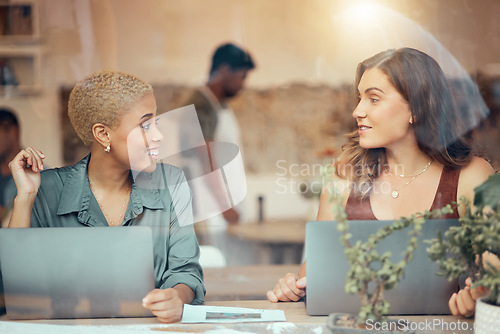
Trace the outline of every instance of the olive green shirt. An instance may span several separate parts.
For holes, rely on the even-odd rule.
[[[154,173],[141,173],[133,177],[131,172],[132,185],[130,198],[122,226],[148,226],[152,229],[155,279],[155,287],[162,289],[171,288],[178,284],[182,283],[190,287],[196,295],[191,304],[200,304],[204,302],[205,289],[203,283],[203,273],[198,261],[200,252],[193,226],[192,194],[181,169],[168,164],[158,164]],[[75,165],[43,171],[41,175],[41,183],[32,212],[31,227],[78,227],[109,226],[90,188],[87,173],[90,154]]]

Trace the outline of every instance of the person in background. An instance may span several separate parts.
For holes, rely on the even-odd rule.
[[[84,144],[90,148],[90,154],[75,165],[42,171],[44,155],[40,150],[31,147],[21,150],[9,165],[17,190],[9,228],[50,227],[148,226],[152,229],[153,239],[155,289],[144,297],[142,304],[162,322],[180,321],[184,304],[203,304],[204,297],[203,273],[198,261],[200,252],[193,227],[192,197],[182,170],[171,165],[157,163],[160,144],[164,137],[157,127],[156,102],[152,87],[140,78],[127,73],[110,71],[92,73],[77,83],[70,95],[68,113],[72,124]]]
[[[241,142],[240,127],[233,111],[228,104],[228,100],[236,96],[243,88],[249,72],[255,68],[254,62],[248,51],[232,43],[226,43],[217,47],[212,57],[207,84],[197,88],[182,102],[182,106],[194,105],[204,138],[208,146],[212,142],[225,142],[235,144],[241,148]],[[243,220],[245,206],[241,203],[219,215],[195,225],[200,242],[218,247],[231,263],[231,257],[238,257],[233,251],[232,243],[226,236],[227,224],[235,224]],[[209,184],[208,186],[216,198],[218,193],[217,189],[223,186],[218,184]],[[213,171],[209,170],[204,173]]]
[[[21,149],[20,138],[20,126],[15,112],[9,108],[5,107],[0,107],[0,222],[2,222],[4,217],[8,215],[9,209],[13,204],[13,200],[15,196],[15,188],[12,176],[8,166],[9,162],[14,158]]]
[[[347,135],[348,141],[335,164],[336,174],[332,183],[323,188],[317,220],[334,220],[331,206],[340,203],[345,209],[348,220],[391,220],[416,213],[440,208],[464,196],[473,200],[474,188],[486,180],[493,171],[489,163],[473,153],[467,126],[458,115],[446,77],[437,62],[425,53],[412,48],[402,48],[382,52],[360,63],[357,69],[355,84],[356,94],[359,102],[352,114],[357,123],[357,129]],[[274,290],[268,291],[267,296],[270,301],[297,301],[306,294],[306,261],[298,274],[290,273],[280,279]],[[452,313],[469,315],[474,300],[469,287],[452,296],[449,302]],[[445,218],[458,218],[464,208],[460,207]],[[336,203],[329,200],[332,190],[338,194]]]
[[[194,104],[204,138],[206,142],[226,142],[233,143],[241,147],[241,142],[240,127],[233,111],[227,103],[228,100],[236,96],[243,87],[249,72],[256,67],[249,53],[235,44],[229,43],[218,46],[213,55],[209,75],[208,82],[203,86],[196,88],[193,92],[182,104],[187,105]],[[240,214],[237,209],[232,208],[223,213],[224,219],[230,223],[236,223],[240,218]]]

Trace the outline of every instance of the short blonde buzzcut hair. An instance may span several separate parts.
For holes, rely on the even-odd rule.
[[[143,80],[131,74],[117,71],[102,71],[90,74],[77,83],[71,92],[68,104],[68,115],[73,126],[78,135],[86,146],[90,146],[94,139],[92,131],[92,126],[97,123],[101,123],[109,126],[113,129],[119,125],[119,115],[128,110],[145,95],[153,91],[151,85]]]

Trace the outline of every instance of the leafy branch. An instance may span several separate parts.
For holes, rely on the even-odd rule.
[[[475,189],[474,208],[472,207],[471,202],[464,197],[459,200],[465,209],[465,213],[460,219],[460,226],[450,228],[444,235],[438,233],[437,238],[430,241],[431,245],[428,249],[429,257],[438,264],[439,270],[438,274],[447,277],[450,281],[464,273],[470,277],[473,283],[472,287],[483,286],[491,291],[486,301],[496,305],[500,305],[500,271],[490,263],[485,263],[482,255],[488,252],[498,256],[500,252],[500,174],[491,175],[488,180]]]
[[[365,242],[358,240],[351,242],[352,236],[349,232],[349,223],[339,195],[330,189],[329,194],[333,215],[337,223],[337,228],[341,235],[341,242],[345,249],[345,253],[350,267],[347,275],[345,287],[346,293],[357,294],[361,301],[362,306],[358,315],[358,323],[365,323],[369,319],[377,321],[386,321],[390,305],[384,297],[384,292],[395,287],[404,275],[406,266],[413,258],[413,254],[418,244],[418,238],[421,233],[422,225],[431,217],[438,218],[453,211],[451,205],[436,210],[401,218],[378,230],[375,234],[371,234]],[[409,228],[410,238],[403,253],[403,259],[397,262],[393,261],[391,252],[379,253],[375,247],[393,233]]]

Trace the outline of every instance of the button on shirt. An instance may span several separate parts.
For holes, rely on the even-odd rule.
[[[132,185],[129,203],[122,224],[124,226],[148,226],[152,229],[155,278],[155,287],[162,289],[171,288],[180,283],[186,284],[194,291],[195,297],[191,304],[203,304],[205,289],[203,283],[203,273],[198,261],[199,257],[199,247],[193,227],[192,194],[181,169],[167,164],[157,164],[156,170],[152,173],[131,174]],[[56,227],[109,226],[89,186],[87,167],[91,157],[89,155],[75,165],[43,171],[41,175],[41,183],[32,212],[31,227]]]

